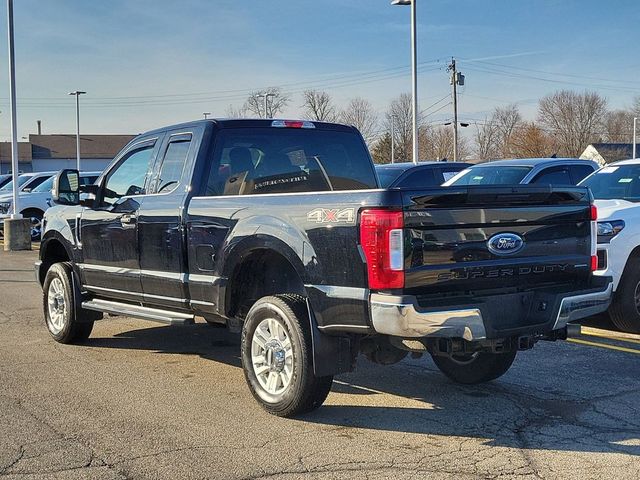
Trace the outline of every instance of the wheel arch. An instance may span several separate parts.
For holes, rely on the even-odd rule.
[[[38,279],[41,286],[44,284],[44,280],[49,269],[54,263],[69,261],[73,261],[73,254],[67,245],[67,241],[61,236],[52,232],[47,237],[42,240],[40,251],[40,258],[41,262],[39,268],[38,275]]]

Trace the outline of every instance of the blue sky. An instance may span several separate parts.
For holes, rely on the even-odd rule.
[[[286,116],[295,116],[301,109],[300,91],[310,87],[328,90],[339,104],[357,95],[369,99],[382,114],[395,96],[410,89],[409,7],[391,7],[388,0],[107,0],[15,0],[15,16],[19,135],[34,134],[36,119],[42,119],[45,133],[66,133],[75,131],[74,100],[65,93],[79,88],[90,93],[82,99],[82,131],[86,133],[135,133],[168,124],[200,117],[205,110],[222,117],[230,104],[238,107],[249,90],[280,84],[293,95]],[[461,120],[481,119],[495,106],[519,101],[524,115],[534,118],[537,98],[560,88],[593,89],[605,95],[614,109],[628,106],[640,90],[640,6],[636,0],[485,0],[417,0],[419,25],[420,107],[426,109],[447,95],[450,89],[445,68],[452,54],[468,80],[459,99]],[[0,140],[9,138],[8,81],[5,5],[1,4],[0,88]],[[430,121],[445,121],[450,114],[446,99],[427,110]]]

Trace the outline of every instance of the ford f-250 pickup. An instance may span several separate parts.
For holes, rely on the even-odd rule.
[[[285,417],[309,411],[323,404],[336,374],[352,370],[359,352],[376,363],[389,364],[400,361],[410,352],[431,354],[438,368],[456,382],[475,383],[493,380],[509,370],[518,350],[531,348],[538,340],[566,339],[569,321],[608,309],[612,279],[591,275],[596,266],[594,230],[596,215],[588,189],[579,187],[518,186],[411,189],[381,189],[361,134],[352,127],[317,122],[274,120],[206,120],[159,129],[137,136],[114,160],[94,185],[79,187],[77,171],[65,170],[55,179],[52,195],[58,205],[46,211],[37,275],[42,287],[45,324],[56,341],[70,344],[88,339],[94,322],[107,313],[177,324],[192,324],[196,315],[241,334],[241,358],[247,382],[256,400],[269,412]]]

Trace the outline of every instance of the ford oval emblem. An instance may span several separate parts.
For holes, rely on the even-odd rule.
[[[510,255],[519,252],[524,246],[524,240],[518,235],[511,233],[500,233],[490,238],[487,242],[487,246],[490,252],[496,255]]]

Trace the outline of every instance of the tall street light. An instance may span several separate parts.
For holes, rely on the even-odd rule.
[[[633,122],[633,143],[632,147],[633,155],[633,159],[637,159],[636,151],[637,147],[636,146],[637,142],[636,137],[636,133],[638,117],[634,117]]]
[[[411,6],[411,45],[412,67],[412,102],[413,124],[413,161],[416,165],[418,162],[418,101],[417,97],[418,93],[417,82],[417,32],[416,9],[417,0],[393,0],[390,5]]]
[[[79,96],[87,93],[86,92],[77,90],[68,94],[76,97],[76,143],[77,163],[76,168],[79,172],[81,165],[80,152],[80,141],[79,108]]]
[[[20,219],[22,217],[20,213],[18,184],[19,166],[18,151],[17,128],[16,99],[14,43],[13,10],[13,0],[7,0],[8,39],[10,76],[9,74],[10,98],[10,118],[11,136],[13,195],[13,211],[12,218]]]
[[[269,118],[268,111],[268,106],[269,98],[272,98],[278,96],[274,93],[266,93],[264,94],[259,94],[258,93],[257,98],[264,98],[264,110],[265,114],[264,118],[266,119]]]

